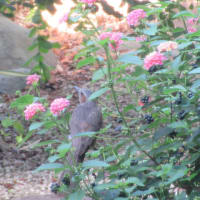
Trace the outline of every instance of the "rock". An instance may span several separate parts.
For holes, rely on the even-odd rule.
[[[7,18],[0,15],[0,47],[1,45],[0,54],[0,59],[1,61],[0,66],[0,70],[6,70],[18,72],[29,73],[31,68],[37,63],[32,62],[29,67],[23,67],[26,62],[33,56],[36,54],[37,50],[33,51],[27,51],[28,48],[32,43],[34,39],[28,37],[29,30],[16,24]],[[25,77],[13,76],[4,75],[0,74],[0,93],[4,93],[11,94],[18,90],[25,88]],[[51,50],[50,52],[44,55],[44,63],[50,66],[56,66],[57,62],[56,57]]]

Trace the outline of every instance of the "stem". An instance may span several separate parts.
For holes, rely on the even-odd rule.
[[[131,132],[131,131],[128,125],[122,112],[120,111],[119,106],[117,99],[117,97],[116,92],[115,92],[113,83],[111,70],[112,64],[112,59],[109,51],[108,46],[104,46],[104,49],[106,53],[107,62],[108,72],[109,87],[110,87],[112,95],[114,102],[114,103],[119,114],[123,122],[123,123],[127,129],[128,131],[128,135],[132,135]],[[159,165],[159,164],[149,153],[142,149],[142,148],[138,142],[137,142],[135,138],[132,138],[133,141],[137,148],[139,149],[157,165]]]

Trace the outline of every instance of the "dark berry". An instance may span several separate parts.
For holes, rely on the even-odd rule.
[[[153,119],[152,115],[146,114],[148,115],[144,115],[146,116],[144,117],[147,124],[149,124],[155,120]]]
[[[91,186],[93,188],[97,185],[94,183],[92,183]]]
[[[117,118],[117,123],[122,123],[123,122],[122,118]]]
[[[119,180],[120,179],[126,176],[124,175],[126,174],[122,173],[118,175]]]
[[[157,66],[153,66],[149,69],[149,73],[152,74],[152,73],[157,71]]]
[[[119,197],[127,197],[127,196],[126,192],[122,191],[121,191],[119,195]]]
[[[149,103],[149,96],[143,96],[145,97],[141,98],[141,102],[145,104],[148,103]]]
[[[52,183],[50,187],[51,191],[52,192],[56,194],[59,190],[60,186],[58,183]]]
[[[193,67],[192,69],[194,69],[199,67],[199,65],[195,63],[196,64],[192,64],[192,68]]]
[[[175,131],[172,132],[168,135],[173,139],[177,136],[177,132]]]
[[[138,164],[138,162],[134,160],[131,160],[130,166],[134,166]]]
[[[64,177],[61,181],[63,184],[67,186],[70,185],[70,181],[69,177],[65,176],[67,177]]]
[[[152,73],[157,71],[163,68],[163,65],[154,65],[156,66],[152,66],[149,70],[149,73],[152,74]]]
[[[175,104],[179,105],[180,104],[182,103],[182,93],[180,91],[178,94],[178,98],[175,102]]]
[[[172,80],[172,84],[176,84],[176,80],[174,80],[176,79]]]
[[[178,113],[178,118],[181,120],[183,120],[185,117],[187,113],[183,110]]]
[[[188,93],[187,97],[190,98],[192,98],[194,96],[192,92],[191,92],[189,93]]]

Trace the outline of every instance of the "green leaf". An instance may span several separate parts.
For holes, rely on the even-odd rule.
[[[151,27],[150,28],[143,30],[143,32],[145,35],[149,35],[152,36],[156,34],[157,32],[157,24],[147,24]]]
[[[167,183],[169,184],[172,183],[178,179],[184,176],[187,172],[188,171],[186,167],[185,166],[181,166],[181,168],[179,169],[174,169],[170,171],[171,172],[167,174],[171,177],[169,178]]]
[[[165,127],[163,128],[159,128],[154,134],[154,140],[156,140],[156,141],[160,139],[160,138],[168,135],[173,132],[173,129],[169,127]]]
[[[35,27],[31,29],[29,33],[29,36],[30,38],[34,36],[34,34],[35,36],[37,32],[37,28]]]
[[[14,121],[8,117],[6,118],[1,121],[2,126],[5,128],[6,128],[13,125]]]
[[[78,137],[85,136],[91,137],[99,133],[97,132],[81,132],[83,133],[79,133],[74,136],[74,137]]]
[[[88,57],[84,59],[79,62],[78,61],[77,68],[79,68],[90,64],[94,64],[96,60],[93,56],[89,56],[91,57]]]
[[[92,94],[89,98],[89,100],[93,100],[107,92],[109,89],[110,88],[104,87],[106,88],[101,88],[101,89],[93,93]]]
[[[21,135],[24,135],[25,132],[24,127],[20,121],[15,121],[13,124],[14,129]]]
[[[33,122],[29,127],[29,131],[35,130],[43,126],[45,122]]]
[[[51,144],[57,143],[60,141],[56,140],[46,140],[48,141],[41,142],[33,146],[33,148],[39,147]]]
[[[176,86],[172,86],[168,88],[164,88],[163,93],[166,94],[170,94],[176,92],[181,91],[185,92],[187,90],[181,85],[174,85]]]
[[[188,126],[188,124],[184,121],[177,121],[179,122],[174,122],[170,124],[169,123],[169,127],[174,129],[179,128],[187,128]]]
[[[107,73],[107,68],[102,68],[94,72],[93,76],[92,77],[92,81],[96,81],[99,80],[104,77]]]
[[[84,191],[80,190],[77,191],[69,195],[68,200],[82,200],[83,199],[85,195]]]
[[[178,71],[181,64],[183,64],[183,62],[181,62],[181,55],[179,56],[174,60],[173,61],[171,65],[171,69],[175,72],[177,72]]]
[[[175,19],[176,18],[185,16],[190,17],[194,17],[196,16],[192,13],[188,11],[184,10],[185,11],[181,11],[174,15],[173,18]]]
[[[144,186],[143,182],[139,179],[136,177],[130,177],[124,182],[128,183],[132,183],[135,184],[139,186]]]
[[[18,108],[19,110],[23,110],[26,106],[33,103],[34,96],[27,94],[18,98],[13,102],[11,104],[11,108]]]
[[[126,64],[127,64],[142,65],[143,63],[141,59],[137,56],[135,56],[131,53],[127,53],[129,54],[124,54],[120,56],[119,57],[117,61],[120,62],[122,62]]]
[[[60,157],[59,155],[52,155],[54,156],[50,156],[48,159],[49,162],[52,163],[61,158]]]
[[[200,68],[196,68],[194,69],[187,74],[199,74],[200,72]]]
[[[83,163],[83,167],[88,168],[95,167],[93,168],[98,167],[109,167],[109,164],[103,161],[97,160],[89,160],[84,162]]]
[[[64,143],[60,145],[59,145],[57,149],[57,153],[58,152],[63,155],[65,155],[68,151],[69,153],[69,151],[71,148],[72,144],[70,143]]]
[[[132,196],[137,196],[148,195],[155,192],[155,189],[152,187],[147,190],[138,190],[132,194],[134,195]],[[150,200],[150,199],[149,198],[149,200]]]
[[[193,44],[192,40],[191,42],[185,42],[178,45],[178,49],[181,50],[187,47],[192,44]]]
[[[65,166],[64,165],[59,163],[45,163],[47,164],[43,164],[33,171],[33,172],[37,172],[45,170],[48,170],[61,169]]]

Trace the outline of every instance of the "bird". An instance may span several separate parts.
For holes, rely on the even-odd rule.
[[[67,158],[68,164],[72,166],[77,164],[83,162],[86,153],[89,149],[90,147],[94,145],[95,141],[95,137],[86,137],[88,136],[80,137],[73,137],[80,133],[87,132],[96,132],[100,130],[102,126],[103,122],[102,117],[102,113],[100,108],[97,104],[97,100],[89,100],[89,98],[92,93],[89,89],[84,88],[80,88],[76,86],[74,87],[78,93],[79,100],[79,104],[74,110],[71,116],[70,122],[69,123],[70,133],[69,138],[71,138],[73,152],[72,153],[67,155]],[[63,178],[64,179],[66,175],[71,176],[69,172],[69,170],[62,172],[59,183],[63,182]]]

